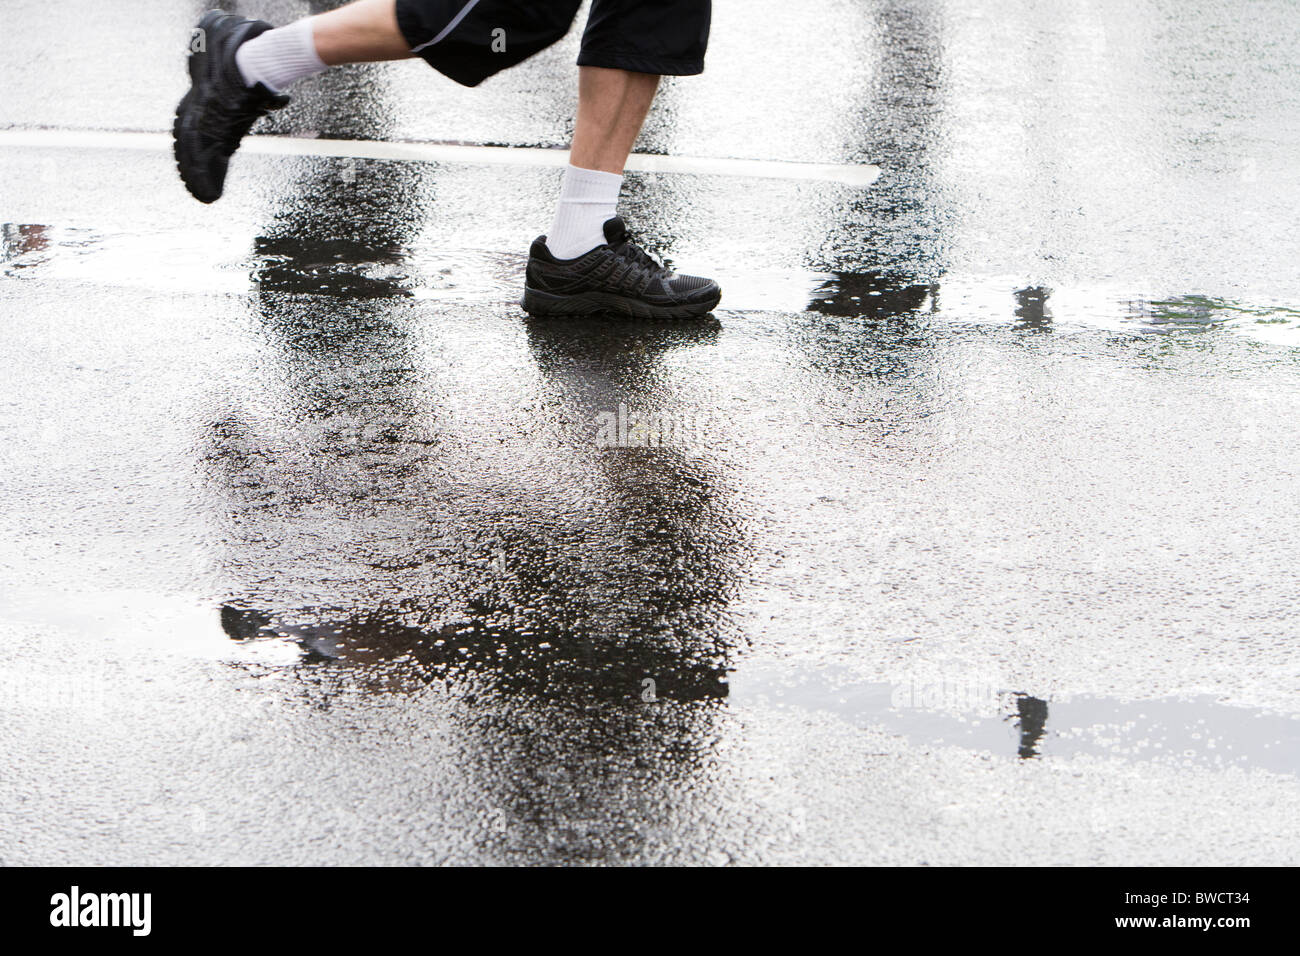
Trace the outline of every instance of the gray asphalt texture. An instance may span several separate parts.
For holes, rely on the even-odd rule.
[[[531,321],[516,306],[528,242],[548,225],[559,170],[240,154],[224,199],[210,208],[189,200],[164,152],[23,147],[0,152],[0,496],[0,861],[7,863],[579,863],[1228,864],[1300,862],[1300,443],[1300,163],[1300,18],[1290,2],[883,0],[717,0],[707,74],[667,82],[638,149],[676,155],[880,165],[874,186],[683,174],[629,174],[622,211],[653,252],[723,283],[722,308],[703,322]],[[0,39],[0,128],[163,131],[184,88],[183,49],[203,3],[9,0]],[[305,82],[263,134],[563,147],[572,129],[577,34],[519,69],[465,91],[418,62],[342,68]],[[238,10],[282,23],[321,4],[244,1]]]

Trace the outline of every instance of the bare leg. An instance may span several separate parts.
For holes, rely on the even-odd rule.
[[[578,111],[570,158],[571,165],[621,175],[628,157],[639,134],[657,91],[660,76],[591,66],[582,66],[580,70]]]
[[[382,61],[404,59],[413,56],[406,40],[398,27],[396,15],[396,0],[357,0],[345,6],[316,16],[312,19],[313,35],[317,54],[324,63],[331,66],[349,63]]]
[[[639,318],[679,319],[706,315],[720,303],[721,291],[716,282],[702,277],[677,275],[657,262],[631,241],[616,211],[627,160],[657,92],[660,76],[584,65],[580,68],[579,105],[569,164],[565,170],[551,230],[531,248],[521,306],[533,316],[612,313]]]

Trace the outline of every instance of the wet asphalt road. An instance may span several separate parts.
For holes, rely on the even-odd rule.
[[[225,199],[208,208],[188,199],[163,151],[25,146],[0,151],[0,363],[0,750],[0,860],[6,863],[854,862],[859,863],[1296,863],[1300,857],[1300,591],[1300,283],[1294,213],[1300,193],[1300,17],[1290,4],[810,0],[792,17],[777,0],[718,0],[707,74],[667,83],[638,149],[655,154],[880,165],[872,187],[707,175],[631,174],[623,213],[659,254],[723,281],[722,310],[701,323],[531,321],[516,306],[527,242],[548,223],[558,170],[241,154]],[[9,1],[0,44],[0,129],[165,131],[181,91],[184,41],[203,4]],[[470,92],[416,63],[346,68],[306,82],[265,132],[339,138],[562,147],[571,129],[576,33],[553,51]],[[238,9],[282,23],[309,4],[247,1]]]

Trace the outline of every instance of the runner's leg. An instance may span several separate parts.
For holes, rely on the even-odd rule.
[[[409,58],[414,56],[405,37],[399,28],[396,13],[396,0],[357,0],[347,5],[311,18],[317,52],[323,62],[330,66],[348,63],[384,61]]]
[[[282,92],[296,81],[335,65],[403,59],[413,56],[397,22],[396,0],[358,0],[345,6],[319,15],[301,19],[285,26],[270,30],[240,45],[234,56],[246,86],[252,87],[259,83],[276,92]]]
[[[579,102],[570,159],[573,166],[621,174],[655,97],[660,81],[660,75],[583,65],[580,69],[579,86]]]
[[[660,76],[599,67],[580,67],[578,112],[569,165],[565,172],[558,201],[547,240],[548,249],[558,258],[567,259],[578,256],[605,242],[604,223],[616,215],[624,167],[655,96]]]

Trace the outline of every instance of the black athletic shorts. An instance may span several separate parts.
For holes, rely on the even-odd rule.
[[[473,87],[489,77],[528,58],[565,36],[579,9],[581,0],[397,0],[397,23],[414,52],[452,80]],[[577,64],[665,75],[692,75],[702,73],[711,17],[711,0],[593,0]]]

